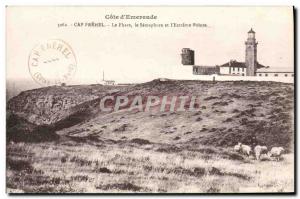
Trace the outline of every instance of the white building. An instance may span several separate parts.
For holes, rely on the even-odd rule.
[[[248,76],[246,70],[247,72],[247,67],[245,63],[246,62],[239,62],[235,60],[230,60],[230,61],[220,66],[219,65],[220,70],[220,72],[219,70],[220,75],[224,75],[241,76]],[[266,68],[266,67],[262,65],[257,62],[256,65],[256,69]]]
[[[279,78],[290,77],[294,77],[294,71],[292,69],[282,68],[275,68],[271,67],[273,68],[263,68],[256,71],[256,76],[263,77],[270,77]]]

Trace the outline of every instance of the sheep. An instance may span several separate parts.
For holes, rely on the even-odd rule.
[[[240,152],[241,148],[241,143],[239,142],[238,144],[234,146],[234,151],[236,152]]]
[[[241,152],[246,155],[250,156],[252,152],[252,151],[251,147],[247,145],[241,144]]]
[[[257,160],[260,160],[260,156],[263,154],[267,154],[268,152],[268,150],[266,146],[262,146],[258,145],[256,146],[255,146],[254,150],[255,156]]]
[[[238,144],[234,146],[234,151],[241,152],[243,154],[250,156],[250,155],[252,152],[252,150],[250,146],[242,144],[243,143],[238,143]]]
[[[270,151],[268,152],[268,156],[271,157],[275,157],[276,160],[279,161],[281,157],[282,153],[283,155],[284,149],[283,147],[272,147]]]

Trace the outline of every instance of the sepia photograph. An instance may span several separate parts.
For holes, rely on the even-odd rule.
[[[203,194],[292,194],[296,193],[295,98],[295,35],[294,18],[295,10],[293,6],[7,6],[5,10],[6,22],[6,188],[6,194]]]

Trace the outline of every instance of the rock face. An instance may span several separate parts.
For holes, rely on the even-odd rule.
[[[110,87],[98,85],[91,85],[89,86],[74,86],[62,87],[56,86],[26,91],[22,92],[17,96],[9,100],[7,108],[9,112],[19,117],[24,119],[33,124],[38,125],[51,125],[81,111],[82,111],[83,106],[87,106],[90,103],[94,102],[103,97],[109,88]]]

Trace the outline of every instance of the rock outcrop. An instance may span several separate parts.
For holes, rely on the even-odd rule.
[[[51,125],[56,123],[67,118],[76,113],[83,111],[84,106],[86,106],[90,103],[94,102],[103,97],[109,88],[104,86],[98,85],[92,85],[88,86],[74,86],[62,87],[56,86],[26,91],[23,92],[9,100],[7,108],[9,112],[19,117],[24,119],[33,124],[38,125]]]

